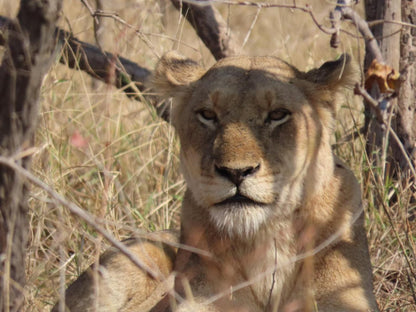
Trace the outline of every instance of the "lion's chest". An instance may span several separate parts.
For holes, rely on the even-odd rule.
[[[230,306],[233,308],[243,308],[249,311],[269,311],[274,306],[278,305],[281,299],[282,290],[286,284],[291,283],[291,277],[294,271],[293,258],[289,246],[278,246],[274,239],[259,245],[247,252],[234,253],[231,247],[226,253],[218,254],[216,261],[203,261],[204,274],[207,279],[209,287],[209,296],[221,294],[220,298],[217,302],[216,305],[222,308]]]

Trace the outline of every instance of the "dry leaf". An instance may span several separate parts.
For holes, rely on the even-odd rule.
[[[386,64],[380,63],[375,59],[374,59],[367,71],[366,75],[365,84],[366,91],[370,91],[373,84],[377,83],[381,93],[389,93],[398,92],[400,84],[400,74],[395,70]]]

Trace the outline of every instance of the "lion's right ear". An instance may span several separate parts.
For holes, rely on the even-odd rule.
[[[174,97],[186,91],[190,84],[200,78],[205,72],[203,68],[196,62],[181,55],[175,51],[171,51],[162,56],[157,64],[150,81],[150,87],[158,93],[158,95],[165,98],[170,97]]]

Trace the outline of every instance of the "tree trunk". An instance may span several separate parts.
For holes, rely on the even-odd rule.
[[[400,69],[403,81],[401,85],[399,93],[396,123],[394,126],[398,135],[402,142],[405,149],[409,155],[414,167],[416,167],[416,95],[415,91],[416,87],[416,70],[415,66],[416,56],[416,28],[403,27],[401,32],[400,53]],[[402,0],[401,7],[402,21],[416,26],[416,1]],[[396,148],[394,157],[400,162],[400,168],[405,171],[409,165],[401,152]]]
[[[398,176],[402,173],[409,173],[410,164],[403,150],[403,146],[414,167],[416,156],[416,118],[415,114],[416,102],[414,90],[416,77],[413,65],[415,57],[416,33],[415,29],[398,24],[383,22],[372,27],[373,32],[380,46],[385,63],[394,69],[400,71],[404,80],[400,88],[398,99],[390,102],[393,111],[391,127],[397,133],[401,143],[399,144],[384,132],[387,130],[382,128],[380,124],[370,118],[371,112],[366,108],[366,126],[368,130],[367,151],[370,158],[377,167],[381,167],[384,177],[384,170],[386,165],[390,167],[390,175]],[[416,24],[416,1],[404,0],[400,1],[394,0],[367,0],[365,4],[366,10],[366,18],[369,23],[374,20],[395,21]],[[365,70],[371,65],[372,60],[366,57],[365,62]],[[381,149],[381,153],[374,152]],[[387,157],[382,156],[387,152]]]
[[[35,126],[37,121],[39,92],[43,78],[51,63],[54,46],[54,31],[61,5],[61,0],[23,0],[16,21],[9,26],[5,38],[5,51],[0,70],[0,97],[2,101],[0,108],[0,155],[13,158],[18,163],[27,168],[29,164],[29,157],[24,156],[25,150],[32,145]],[[4,166],[0,166],[0,294],[0,311],[21,311],[24,300],[25,270],[25,251],[27,244],[28,221],[27,212],[27,192],[24,180],[9,168]]]

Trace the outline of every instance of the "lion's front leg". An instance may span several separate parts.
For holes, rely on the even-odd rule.
[[[379,311],[372,290],[372,279],[371,264],[369,260],[366,237],[362,227],[356,233],[354,240],[348,241],[341,241],[333,248],[328,251],[321,257],[317,257],[315,276],[315,293],[318,309],[319,311],[328,312],[356,312]]]

